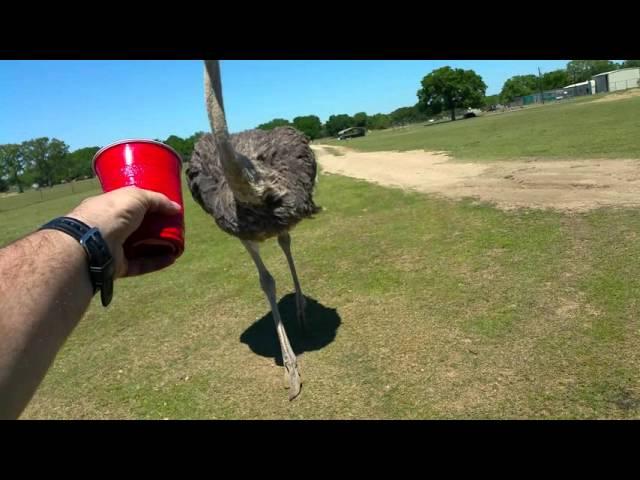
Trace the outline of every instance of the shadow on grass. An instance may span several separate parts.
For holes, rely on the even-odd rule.
[[[334,341],[339,327],[341,323],[341,319],[336,309],[328,308],[312,298],[305,296],[306,302],[306,333],[302,332],[297,320],[295,294],[291,293],[282,298],[278,304],[279,311],[286,331],[295,354],[299,355],[308,351],[320,350]],[[271,311],[249,327],[240,337],[240,341],[248,346],[255,353],[261,356],[273,358],[279,367],[283,365],[281,352],[275,328],[275,324]]]

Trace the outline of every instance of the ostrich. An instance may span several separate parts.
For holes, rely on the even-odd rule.
[[[289,399],[293,400],[300,393],[301,381],[296,358],[281,319],[276,300],[276,283],[262,261],[259,250],[260,242],[275,236],[286,257],[295,287],[297,318],[303,330],[305,326],[305,303],[292,256],[289,230],[302,220],[320,211],[312,199],[317,170],[315,156],[305,135],[290,127],[279,127],[270,131],[250,130],[229,136],[224,112],[219,61],[205,61],[204,81],[206,106],[213,134],[204,134],[197,143],[186,171],[189,188],[195,201],[209,214],[223,231],[240,239],[257,267],[261,287],[270,305],[282,354],[285,384],[289,391]]]

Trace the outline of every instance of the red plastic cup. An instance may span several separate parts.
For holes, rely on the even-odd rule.
[[[103,191],[107,192],[127,186],[133,186],[162,193],[182,206],[182,210],[179,214],[170,216],[152,213],[146,215],[141,225],[126,241],[123,247],[125,256],[130,259],[153,256],[168,255],[178,258],[184,252],[184,209],[181,179],[181,159],[178,153],[170,147],[162,143],[150,140],[135,139],[118,141],[99,150],[93,158],[93,169],[100,181]]]

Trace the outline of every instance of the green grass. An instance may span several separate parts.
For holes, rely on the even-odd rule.
[[[97,178],[56,185],[50,188],[46,188],[39,190],[28,190],[21,194],[0,196],[0,211],[6,211],[56,199],[77,193],[93,191],[99,186]]]
[[[282,313],[294,345],[309,347],[299,358],[304,382],[301,397],[290,403],[282,386],[282,370],[274,364],[275,333],[253,264],[239,241],[224,235],[187,195],[187,251],[172,268],[150,276],[117,281],[113,303],[106,310],[95,299],[87,315],[66,344],[23,417],[28,418],[640,418],[640,262],[640,213],[636,210],[606,210],[577,215],[537,211],[504,212],[473,202],[451,202],[332,175],[321,175],[317,202],[328,209],[315,219],[303,222],[293,233],[293,250],[303,287],[311,300],[312,337],[303,341],[296,329],[289,295]],[[1,245],[28,232],[54,216],[65,213],[82,199],[86,193],[2,213]],[[293,291],[285,259],[273,241],[263,247],[264,260],[275,276],[280,297]]]
[[[640,158],[640,96],[627,99],[607,102],[580,101],[547,105],[513,112],[427,126],[420,124],[401,129],[373,132],[368,136],[345,141],[330,140],[323,143],[333,145],[341,145],[364,151],[415,150],[420,149],[450,152],[455,158],[477,160],[503,160],[534,157],[550,159],[579,158]]]

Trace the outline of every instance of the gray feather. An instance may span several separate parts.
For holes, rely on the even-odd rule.
[[[222,230],[243,240],[261,241],[290,229],[303,219],[311,217],[321,209],[313,201],[313,193],[317,171],[316,159],[306,136],[292,127],[280,127],[269,131],[251,130],[231,135],[230,142],[236,152],[245,156],[255,165],[260,174],[259,185],[254,186],[260,195],[260,203],[247,203],[239,200],[229,186],[223,171],[219,154],[212,134],[204,134],[196,145],[186,171],[189,188],[195,201],[214,218],[217,224]]]

